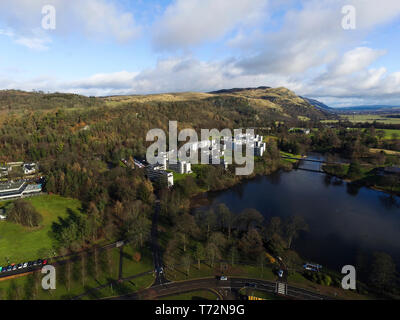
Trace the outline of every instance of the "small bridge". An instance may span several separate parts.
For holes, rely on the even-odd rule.
[[[325,173],[321,168],[323,164],[334,165],[338,165],[347,164],[345,163],[335,162],[331,162],[320,160],[304,158],[293,157],[287,156],[281,156],[282,159],[288,159],[292,160],[303,161],[307,162],[316,163],[320,164],[318,169],[303,168],[299,167],[295,167],[296,170],[308,171],[310,172],[321,173]]]
[[[335,164],[340,165],[345,164],[347,163],[335,162],[331,162],[320,160],[304,158],[300,158],[287,156],[282,156],[283,159],[288,159],[302,161],[312,162],[316,163],[327,164]]]

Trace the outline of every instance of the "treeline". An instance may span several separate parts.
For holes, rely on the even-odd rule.
[[[207,210],[197,210],[191,215],[185,201],[181,201],[181,205],[177,208],[177,212],[172,216],[166,206],[166,199],[162,198],[162,213],[168,226],[170,236],[164,254],[164,264],[173,271],[178,266],[184,265],[188,275],[190,271],[190,264],[196,264],[199,269],[204,262],[212,268],[217,261],[224,260],[233,265],[241,263],[266,265],[267,256],[283,256],[290,267],[301,265],[301,258],[290,249],[294,239],[299,236],[300,232],[308,230],[308,225],[302,217],[295,215],[282,220],[278,217],[273,217],[269,221],[265,221],[261,213],[254,209],[246,209],[238,213],[233,213],[225,204],[220,204]]]
[[[60,108],[69,108],[96,107],[104,105],[104,102],[100,99],[93,97],[87,97],[75,94],[57,93],[50,93],[46,94],[40,91],[32,92],[28,92],[16,90],[0,90],[0,110],[16,111],[25,110],[44,110]]]

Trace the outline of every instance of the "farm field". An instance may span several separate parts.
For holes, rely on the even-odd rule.
[[[382,123],[389,124],[400,124],[400,118],[391,118],[386,115],[366,114],[356,114],[354,115],[341,115],[341,117],[355,123],[364,122],[369,122],[371,123],[375,121]]]

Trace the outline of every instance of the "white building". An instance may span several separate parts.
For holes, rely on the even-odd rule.
[[[174,182],[173,173],[165,171],[163,166],[161,165],[152,165],[147,167],[146,168],[146,172],[149,179],[154,182],[159,182],[163,185],[168,187],[168,188],[173,186]]]
[[[168,169],[169,169],[181,174],[188,174],[192,172],[191,168],[191,164],[190,162],[182,161],[178,161],[176,164],[168,163]]]
[[[25,175],[27,175],[32,174],[36,172],[36,164],[34,163],[24,163],[23,166],[23,170]]]

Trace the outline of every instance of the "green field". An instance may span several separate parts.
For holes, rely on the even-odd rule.
[[[354,123],[365,122],[369,122],[371,123],[375,121],[382,123],[389,124],[400,124],[400,118],[391,118],[387,117],[387,115],[364,114],[356,114],[354,115],[341,115],[342,118],[350,121]]]
[[[400,130],[388,129],[377,129],[379,130],[383,130],[385,133],[384,139],[392,139],[395,137],[392,135],[397,135],[397,137],[395,138],[399,139],[400,137]]]
[[[12,263],[17,263],[37,258],[43,252],[51,252],[53,245],[52,239],[48,236],[52,223],[57,221],[58,217],[66,217],[68,214],[68,209],[77,212],[81,209],[81,204],[79,200],[72,199],[54,195],[43,195],[27,199],[38,211],[43,216],[43,221],[40,227],[32,229],[6,221],[0,221],[0,265],[7,264],[7,257]],[[7,203],[1,202],[0,207],[4,206]]]

